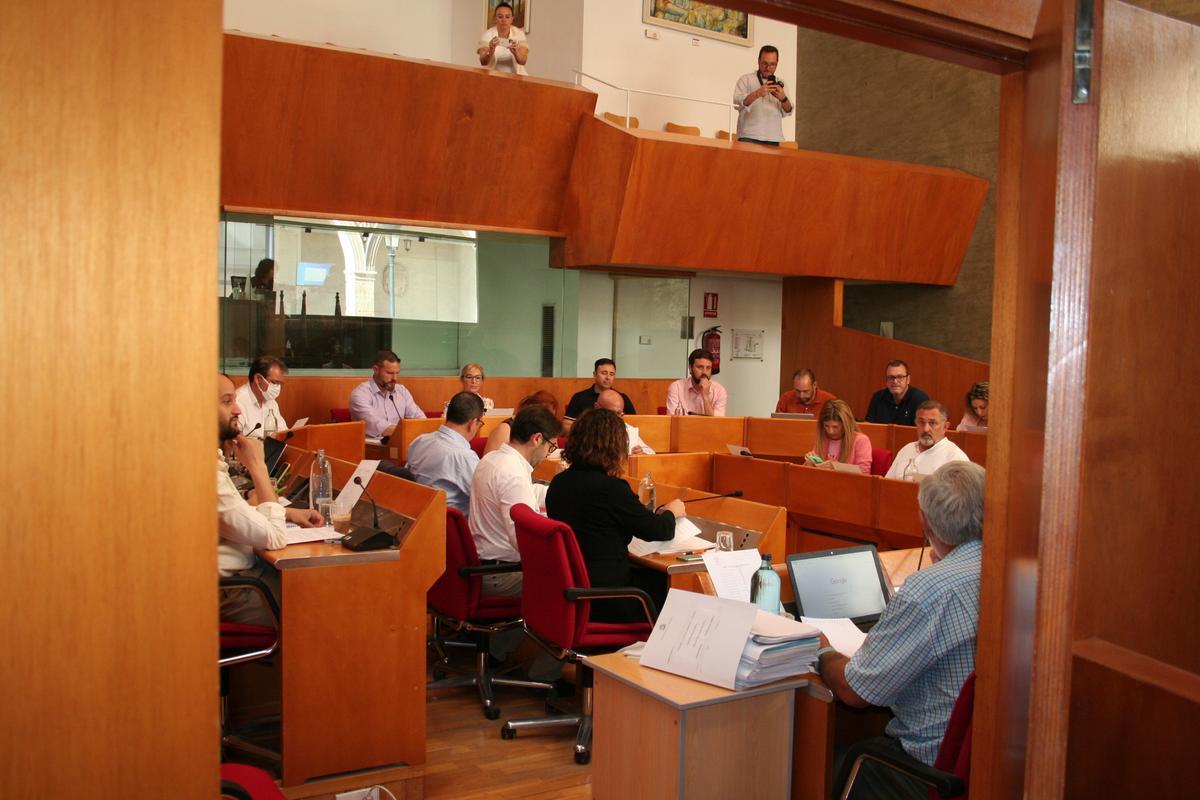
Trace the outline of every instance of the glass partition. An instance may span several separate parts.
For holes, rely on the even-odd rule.
[[[357,222],[227,215],[221,220],[219,279],[221,322],[220,360],[223,371],[242,373],[252,358],[264,352],[282,356],[294,374],[319,374],[368,370],[378,349],[392,349],[402,357],[405,375],[453,375],[467,362],[483,363],[488,375],[588,377],[595,358],[613,356],[626,377],[676,376],[686,358],[687,340],[680,337],[688,309],[689,281],[685,278],[648,278],[550,268],[549,240],[545,237]]]

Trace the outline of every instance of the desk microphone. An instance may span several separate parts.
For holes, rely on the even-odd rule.
[[[717,494],[682,500],[685,504],[694,502],[731,497],[737,498],[743,496],[743,490],[735,490],[731,492],[723,494]],[[655,510],[655,514],[667,505],[666,504],[658,506]]]
[[[257,423],[248,431],[243,432],[239,431],[240,435],[248,437],[253,433],[259,429],[263,427],[261,422]]]
[[[361,488],[371,502],[373,511],[373,527],[367,528],[356,528],[342,538],[342,544],[348,549],[356,551],[367,551],[388,548],[396,542],[396,537],[380,528],[377,504],[367,489],[365,484],[359,476],[354,476],[353,483]]]

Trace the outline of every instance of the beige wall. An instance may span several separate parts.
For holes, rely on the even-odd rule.
[[[800,148],[957,168],[995,183],[998,131],[999,77],[932,60],[801,28],[798,35],[796,135]],[[895,338],[979,360],[989,361],[995,216],[994,184],[985,202],[956,285],[950,288],[891,284],[847,284],[844,297],[844,325],[877,334],[880,320],[895,321]]]

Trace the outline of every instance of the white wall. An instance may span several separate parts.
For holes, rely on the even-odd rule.
[[[585,0],[584,12],[583,71],[620,86],[730,103],[737,78],[756,69],[758,48],[769,43],[780,49],[778,76],[790,88],[795,86],[797,33],[795,26],[755,16],[752,48],[642,23],[642,0]],[[711,137],[720,129],[730,129],[727,110],[715,106],[633,94],[632,115],[638,117],[642,128],[661,130],[666,121],[700,126],[702,136]],[[598,93],[597,113],[608,111],[624,116],[624,94],[587,81],[583,84]],[[784,119],[784,138],[794,139],[794,116]],[[658,36],[657,40],[645,37],[647,31]],[[791,98],[802,107],[802,99]]]
[[[530,53],[527,69],[530,75],[568,82],[574,81],[572,69],[580,69],[583,37],[584,0],[540,0],[531,6],[530,29],[526,35]],[[481,0],[452,0],[452,5],[451,61],[457,64],[479,66],[476,53],[484,26]]]
[[[320,43],[327,43],[379,52],[446,62],[451,61],[451,18],[448,4],[431,0],[355,0],[339,2],[332,0],[225,0],[224,25],[226,29]]]
[[[782,282],[780,278],[760,279],[716,276],[705,273],[691,280],[691,314],[695,316],[695,340],[688,349],[699,347],[699,337],[704,330],[719,324],[721,328],[721,371],[717,379],[729,392],[728,415],[733,416],[768,416],[774,410],[778,395],[781,350]],[[763,360],[732,359],[733,328],[765,330]],[[719,296],[718,317],[703,318],[703,297],[705,292],[717,292]],[[686,359],[678,373],[681,377],[686,371]]]

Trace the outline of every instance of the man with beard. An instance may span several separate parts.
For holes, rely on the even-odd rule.
[[[586,411],[596,406],[599,400],[600,394],[606,390],[611,390],[617,374],[615,361],[609,358],[601,358],[594,363],[593,386],[583,389],[571,397],[564,416],[572,420],[576,419]],[[621,413],[632,415],[638,413],[629,397],[623,393],[618,392],[622,401]]]
[[[228,443],[253,482],[256,506],[242,498],[229,476],[227,464],[218,448],[217,469],[218,569],[221,577],[246,576],[259,578],[277,598],[279,594],[278,573],[255,556],[254,548],[272,550],[281,549],[287,545],[285,530],[288,520],[306,528],[325,524],[322,515],[315,510],[287,509],[280,505],[264,459],[262,442],[242,435],[239,431],[240,410],[232,381],[226,375],[218,375],[218,423],[219,443]],[[227,589],[220,592],[220,617],[227,621],[266,625],[271,623],[271,616],[259,596],[249,589]]]
[[[365,420],[365,437],[373,439],[391,435],[402,418],[425,419],[426,415],[419,407],[409,391],[397,382],[401,361],[397,354],[389,350],[380,350],[375,358],[372,377],[352,390],[349,403],[352,420]]]
[[[916,426],[919,434],[917,441],[905,445],[897,454],[885,478],[920,481],[923,476],[931,474],[944,464],[953,461],[969,461],[967,455],[953,442],[945,438],[948,416],[947,408],[939,402],[927,400],[918,407],[916,415]]]

